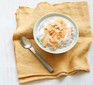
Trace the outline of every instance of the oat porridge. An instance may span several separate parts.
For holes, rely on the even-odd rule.
[[[52,16],[54,17],[49,17],[44,20],[39,24],[38,29],[38,33],[36,34],[37,36],[37,38],[40,43],[44,48],[48,48],[50,50],[55,50],[64,48],[68,46],[72,43],[75,38],[75,31],[73,26],[69,21],[64,18],[56,16]]]

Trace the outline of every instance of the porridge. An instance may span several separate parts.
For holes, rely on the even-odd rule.
[[[56,16],[52,16],[54,17],[50,17],[45,19],[40,23],[38,27],[38,31],[36,35],[37,35],[37,38],[40,43],[44,48],[48,48],[50,50],[55,50],[64,48],[68,46],[72,43],[75,38],[75,31],[73,25],[74,24],[72,24],[67,20],[64,18]]]

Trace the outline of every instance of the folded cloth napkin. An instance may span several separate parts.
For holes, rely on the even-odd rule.
[[[78,71],[88,71],[90,70],[87,58],[88,50],[92,41],[92,33],[90,28],[90,24],[88,10],[87,2],[68,2],[57,4],[50,4],[46,2],[42,2],[38,4],[36,8],[32,8],[20,6],[18,10],[17,8],[16,15],[17,29],[13,36],[14,49],[16,60],[17,69],[18,73],[18,77],[21,84],[22,83],[35,80],[41,79],[52,78],[56,78],[62,75],[68,75],[74,73]],[[34,25],[38,18],[43,15],[51,12],[58,12],[64,14],[66,14],[73,18],[76,22],[78,26],[79,30],[79,37],[76,45],[72,49],[65,53],[61,54],[51,54],[44,51],[38,47],[34,40],[33,35],[33,31]],[[54,72],[53,73],[49,73],[45,68],[35,56],[36,55],[32,54],[29,50],[23,48],[20,43],[20,39],[23,35],[24,36],[28,37],[31,41],[32,45],[39,54],[54,68]]]

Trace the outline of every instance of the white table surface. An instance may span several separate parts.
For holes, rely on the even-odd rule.
[[[82,0],[0,0],[0,85],[19,85],[19,83],[17,77],[16,65],[15,60],[13,48],[12,38],[13,34],[16,29],[16,25],[15,12],[17,8],[21,5],[32,7],[35,7],[36,6],[38,2],[45,1],[52,3],[57,3],[69,1],[84,1]],[[93,85],[93,42],[92,44],[89,51],[88,56],[88,58],[90,66],[91,69],[89,73],[87,72],[79,72],[73,75],[65,77],[66,76],[63,76],[57,79],[41,80],[27,83],[23,84],[20,85]],[[93,32],[93,20],[92,22],[93,16],[93,2],[92,0],[88,0],[89,8],[90,18],[92,30]]]

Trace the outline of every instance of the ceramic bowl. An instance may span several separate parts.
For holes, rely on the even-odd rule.
[[[33,32],[34,39],[37,45],[43,50],[49,53],[56,54],[58,54],[66,52],[73,48],[76,44],[79,34],[78,28],[75,21],[70,17],[67,15],[62,14],[58,13],[50,13],[46,14],[40,17],[36,22],[34,27]],[[54,17],[52,16],[59,16],[66,19],[71,23],[72,23],[75,31],[75,37],[72,43],[68,46],[64,48],[59,49],[52,51],[48,49],[47,49],[44,47],[43,46],[37,38],[36,34],[37,36],[37,33],[39,33],[38,27],[41,22],[45,19],[50,17]]]

